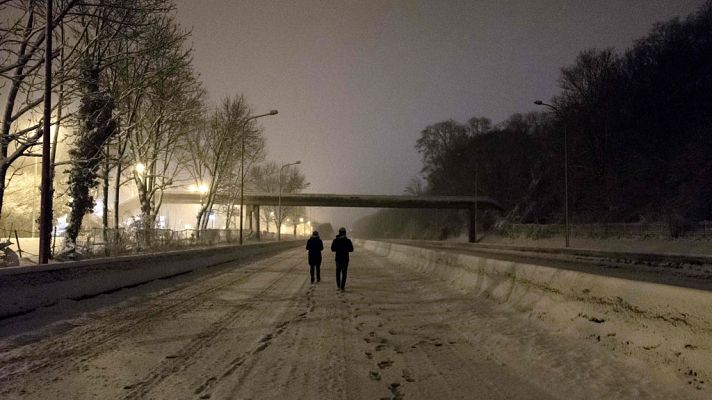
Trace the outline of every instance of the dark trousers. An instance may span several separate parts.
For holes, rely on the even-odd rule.
[[[316,282],[320,282],[320,269],[321,261],[320,259],[318,260],[309,260],[310,268],[311,283],[315,283],[315,276],[316,278]]]
[[[336,279],[337,287],[344,290],[346,284],[348,265],[348,261],[336,261]]]

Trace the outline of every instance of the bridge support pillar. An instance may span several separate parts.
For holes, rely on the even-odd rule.
[[[253,212],[255,217],[256,231],[256,236],[255,236],[258,241],[261,239],[260,217],[260,206],[258,205],[254,205],[253,208]]]
[[[477,239],[477,216],[476,209],[472,207],[469,211],[469,224],[468,241],[472,243],[476,243]]]

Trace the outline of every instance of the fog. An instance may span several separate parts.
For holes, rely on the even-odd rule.
[[[571,64],[580,51],[591,47],[624,49],[648,31],[654,23],[693,12],[702,4],[701,0],[628,0],[596,2],[582,0],[512,1],[372,1],[368,2],[330,1],[267,2],[261,1],[184,1],[177,1],[179,21],[191,29],[195,53],[194,64],[213,102],[236,93],[245,93],[256,113],[279,108],[279,116],[262,120],[270,158],[287,163],[299,159],[311,185],[306,192],[400,194],[409,180],[420,174],[420,156],[413,147],[424,126],[448,119],[463,121],[473,116],[485,116],[497,123],[512,113],[534,111],[533,99],[547,99],[556,94],[560,67]],[[344,226],[370,210],[326,209],[312,209],[313,218]]]

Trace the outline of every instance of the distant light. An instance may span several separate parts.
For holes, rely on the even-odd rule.
[[[303,223],[304,222],[304,218],[302,217],[299,218],[300,223]]]
[[[142,163],[140,162],[135,165],[135,170],[139,175],[143,175],[146,169],[145,165]]]
[[[275,215],[274,211],[271,211],[270,214],[271,217],[274,217]]]
[[[57,131],[57,124],[51,124],[50,127],[50,136],[53,137]]]
[[[104,211],[103,202],[98,201],[100,200],[95,200],[94,211],[94,215],[96,215],[98,217],[102,217],[104,213]]]
[[[204,194],[208,192],[209,188],[206,184],[202,184],[202,183],[198,185],[196,185],[194,184],[189,186],[189,191],[194,192],[199,192],[202,194]]]

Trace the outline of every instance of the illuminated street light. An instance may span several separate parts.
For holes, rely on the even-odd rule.
[[[565,206],[565,247],[569,248],[570,241],[569,218],[568,195],[568,157],[567,134],[567,124],[565,119],[562,114],[560,109],[550,104],[545,103],[540,100],[536,100],[533,104],[547,107],[554,111],[562,121],[564,129],[564,166]]]
[[[268,113],[254,116],[248,118],[243,121],[241,132],[242,132],[241,149],[241,163],[240,190],[240,219],[239,240],[239,244],[242,245],[243,243],[243,222],[244,192],[244,167],[245,145],[245,135],[244,129],[249,121],[262,117],[276,115],[278,114],[278,110],[272,110]]]
[[[281,224],[282,217],[281,206],[282,184],[282,170],[287,167],[289,166],[301,164],[301,161],[296,161],[296,162],[285,164],[282,165],[279,171],[279,184],[278,207],[278,217]],[[281,241],[281,229],[278,229],[277,241]]]

